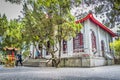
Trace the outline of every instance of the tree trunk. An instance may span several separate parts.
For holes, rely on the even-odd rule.
[[[58,66],[61,61],[61,41],[59,41],[59,52],[58,57],[59,58],[55,57],[54,53],[51,53],[52,57],[52,67],[58,67]]]
[[[52,67],[56,67],[56,63],[57,65],[56,60],[54,54],[55,53],[51,53],[52,57]]]
[[[61,39],[59,42],[59,51],[58,60],[56,66],[57,68],[59,64],[60,64],[61,60]]]

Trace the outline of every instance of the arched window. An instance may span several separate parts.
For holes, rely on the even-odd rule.
[[[95,48],[97,51],[96,42],[96,37],[94,31],[92,31],[91,35],[92,47],[92,52],[94,52]]]
[[[67,41],[65,40],[63,40],[63,53],[66,53],[67,51]]]
[[[104,58],[105,46],[104,41],[102,39],[101,42],[101,47],[102,55]]]
[[[84,52],[84,46],[83,39],[83,35],[84,34],[80,33],[74,38],[73,39],[73,48],[74,52]]]

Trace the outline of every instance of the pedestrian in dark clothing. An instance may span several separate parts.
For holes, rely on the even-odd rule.
[[[17,67],[19,62],[21,65],[22,66],[23,66],[22,61],[22,57],[21,53],[19,54],[17,54],[16,57],[16,65]]]

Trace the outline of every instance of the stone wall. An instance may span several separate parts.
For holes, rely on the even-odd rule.
[[[58,65],[61,67],[89,67],[90,63],[90,59],[88,58],[84,59],[86,58],[76,57],[71,57],[69,58],[63,58],[61,59],[61,63]]]
[[[115,59],[115,64],[120,64],[120,59]]]
[[[101,57],[92,57],[91,60],[90,66],[93,67],[97,66],[101,66],[106,65],[106,61],[105,58]]]
[[[115,64],[113,59],[111,60],[107,60],[106,66],[107,65],[111,65]]]
[[[113,65],[114,64],[114,60],[106,60],[105,58],[101,57],[96,58],[82,57],[71,57],[69,58],[63,58],[61,59],[61,63],[58,65],[61,67],[93,67],[100,66],[109,65]]]

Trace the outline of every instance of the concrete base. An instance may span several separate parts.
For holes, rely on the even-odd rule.
[[[63,58],[61,59],[61,63],[58,65],[61,67],[94,67],[99,66],[110,65],[114,64],[114,60],[106,60],[105,58],[101,57],[91,57],[93,58],[85,57],[71,57],[69,58]]]
[[[92,59],[91,57],[91,62],[90,66],[93,67],[98,66],[109,65],[113,65],[114,64],[114,60],[112,59],[106,59],[103,57],[93,57]]]

